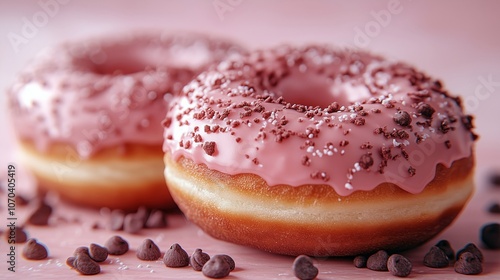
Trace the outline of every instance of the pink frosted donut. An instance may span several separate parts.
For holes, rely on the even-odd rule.
[[[185,87],[181,95],[176,98],[165,119],[165,176],[172,196],[186,216],[214,237],[276,253],[294,255],[337,256],[363,254],[381,249],[403,250],[425,242],[449,225],[468,200],[473,190],[473,144],[476,137],[472,130],[472,117],[464,114],[460,99],[449,94],[439,82],[403,63],[391,61],[365,52],[334,50],[326,47],[311,46],[303,48],[282,47],[254,52],[245,57],[222,62],[216,69],[203,73]]]
[[[131,209],[141,206],[160,207],[171,207],[173,203],[165,185],[162,156],[163,129],[161,125],[170,98],[195,76],[211,64],[239,52],[239,48],[228,42],[195,34],[146,33],[142,35],[136,34],[65,43],[42,52],[21,74],[8,93],[11,117],[20,146],[20,158],[25,166],[34,174],[41,190],[54,190],[67,199],[89,206]]]

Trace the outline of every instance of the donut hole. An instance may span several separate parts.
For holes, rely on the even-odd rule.
[[[116,46],[93,53],[89,56],[91,67],[91,71],[97,74],[104,75],[128,75],[141,72],[148,68],[155,68],[158,66],[160,54],[158,49],[146,50],[140,46],[130,46],[126,47],[122,46]]]
[[[285,77],[277,83],[273,90],[287,102],[294,104],[299,104],[307,106],[326,108],[326,107],[336,101],[341,106],[347,106],[352,104],[355,99],[350,94],[345,86],[336,84],[331,78],[315,73],[297,71]]]

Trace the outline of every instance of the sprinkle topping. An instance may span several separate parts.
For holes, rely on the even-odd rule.
[[[469,156],[475,137],[471,118],[463,114],[460,99],[449,94],[440,82],[402,63],[388,61],[378,56],[363,52],[344,50],[340,51],[316,46],[298,48],[286,47],[258,51],[225,62],[202,74],[185,87],[181,95],[174,99],[166,118],[164,150],[176,158],[183,156],[227,174],[253,173],[259,175],[271,186],[281,184],[296,186],[308,184],[330,185],[341,195],[348,195],[361,188],[365,190],[372,189],[384,182],[391,182],[412,193],[418,193],[432,180],[438,163],[449,166],[456,160]]]

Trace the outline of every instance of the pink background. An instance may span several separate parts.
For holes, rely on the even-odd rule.
[[[477,172],[478,192],[467,213],[458,224],[463,227],[475,226],[474,235],[480,221],[491,221],[490,217],[485,218],[481,208],[492,198],[500,200],[498,191],[493,196],[484,194],[484,176],[492,170],[500,170],[500,150],[497,146],[500,140],[499,118],[493,114],[499,111],[500,99],[500,1],[489,0],[443,1],[380,0],[374,1],[304,1],[292,0],[282,1],[246,0],[166,1],[153,0],[137,1],[95,1],[42,0],[38,1],[0,1],[0,89],[4,92],[19,70],[40,50],[66,39],[80,39],[101,34],[114,34],[124,31],[143,29],[188,30],[228,37],[250,48],[266,47],[284,43],[331,43],[339,46],[364,47],[378,53],[413,64],[433,76],[441,79],[451,92],[463,97],[468,112],[476,116],[477,133],[481,136],[476,148],[478,164]],[[11,151],[12,141],[5,110],[6,105],[5,94],[0,94],[0,122],[2,129],[0,140],[1,153],[0,164],[4,166],[16,158],[4,154]],[[24,36],[26,41],[18,46],[12,45],[11,36]],[[227,7],[225,11],[215,9],[214,4]],[[478,219],[472,222],[463,221],[464,217]],[[26,30],[28,24],[34,24],[36,29]],[[360,31],[366,35],[361,42]],[[493,221],[499,222],[498,215]],[[498,269],[489,272],[499,273]]]

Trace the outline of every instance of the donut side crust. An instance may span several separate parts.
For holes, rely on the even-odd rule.
[[[429,240],[449,225],[460,212],[473,193],[473,174],[474,164],[473,155],[456,161],[448,168],[440,164],[436,168],[436,176],[420,194],[411,194],[390,183],[385,183],[370,191],[358,191],[346,197],[340,196],[329,185],[307,185],[295,187],[285,185],[269,186],[259,176],[251,174],[228,175],[208,168],[203,164],[196,164],[192,160],[181,157],[174,161],[168,153],[164,157],[166,167],[165,174],[170,192],[179,207],[189,219],[213,237],[275,253],[289,255],[307,254],[313,256],[347,256],[372,253],[377,250],[400,251],[415,247]]]
[[[163,174],[164,164],[162,158],[161,146],[151,146],[135,144],[126,144],[122,146],[104,149],[86,159],[81,159],[72,146],[62,143],[52,144],[47,150],[43,151],[36,149],[33,143],[27,140],[21,140],[19,144],[18,153],[21,163],[34,175],[39,192],[55,191],[64,199],[73,203],[96,208],[107,207],[114,209],[134,210],[141,206],[153,208],[171,208],[175,206],[166,186]]]

